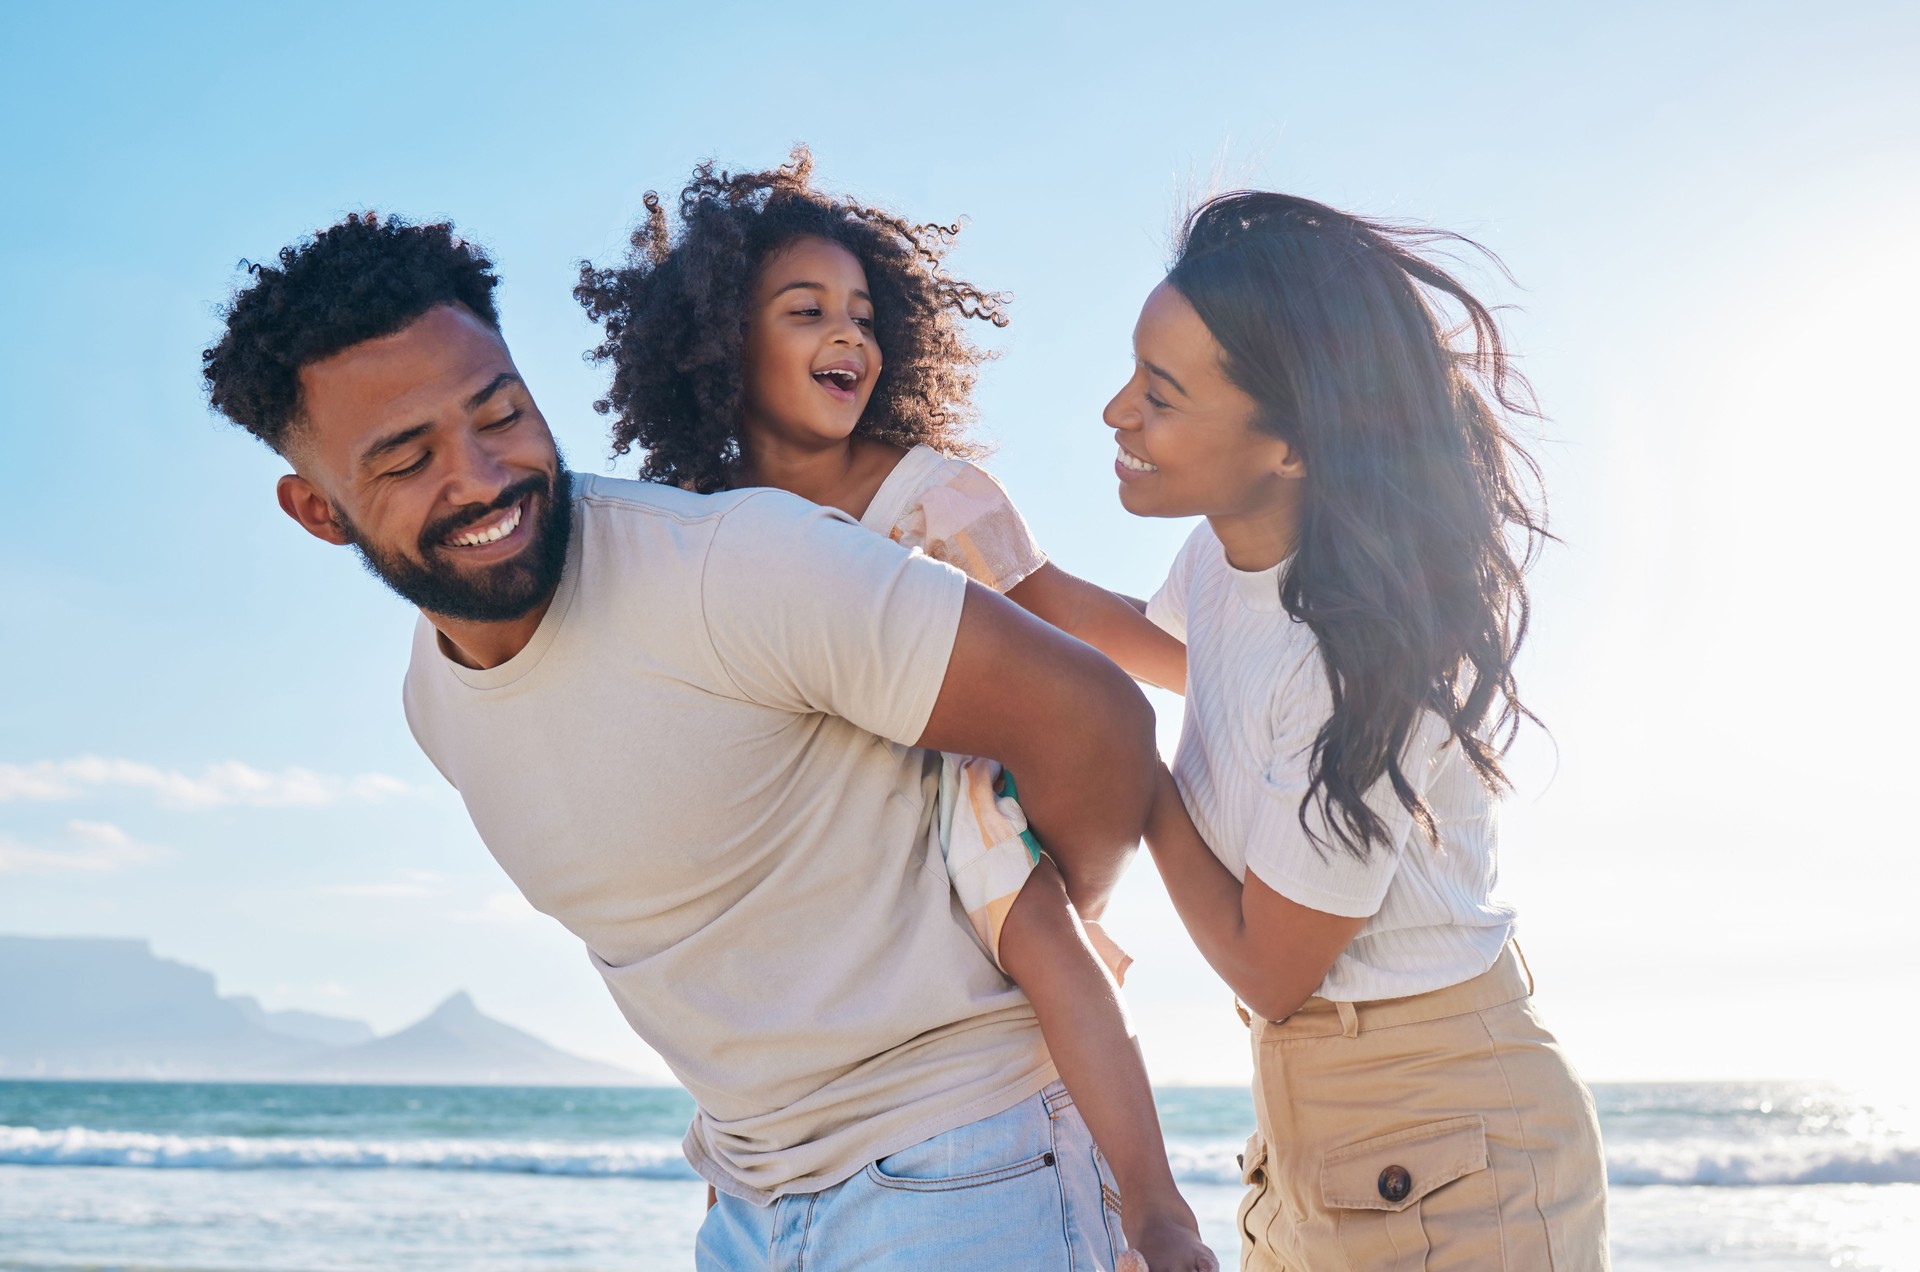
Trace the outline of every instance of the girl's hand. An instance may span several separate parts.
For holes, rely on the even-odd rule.
[[[1214,1255],[1202,1241],[1190,1210],[1182,1202],[1177,1210],[1152,1211],[1136,1220],[1130,1217],[1122,1219],[1132,1245],[1120,1258],[1115,1272],[1219,1272],[1219,1265]]]

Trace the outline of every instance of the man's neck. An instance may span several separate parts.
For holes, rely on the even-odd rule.
[[[553,593],[522,617],[502,622],[481,622],[456,619],[429,613],[425,615],[438,632],[440,647],[445,655],[462,666],[475,670],[486,670],[502,665],[520,653],[533,638],[553,600]]]

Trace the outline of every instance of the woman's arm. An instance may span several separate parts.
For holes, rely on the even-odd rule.
[[[1271,1021],[1293,1014],[1317,989],[1338,957],[1366,923],[1368,918],[1339,916],[1300,905],[1270,889],[1249,869],[1243,886],[1214,855],[1193,824],[1170,773],[1161,766],[1145,838],[1178,913],[1205,958],[1249,1010]]]
[[[1036,616],[1097,649],[1136,679],[1184,694],[1186,671],[1186,646],[1145,617],[1145,603],[1109,591],[1070,574],[1049,562],[1007,592],[1008,597]]]

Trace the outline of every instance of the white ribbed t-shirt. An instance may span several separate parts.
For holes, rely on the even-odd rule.
[[[1496,883],[1497,804],[1438,717],[1428,712],[1410,741],[1401,766],[1436,818],[1439,843],[1431,843],[1383,779],[1366,797],[1393,832],[1392,849],[1377,848],[1362,862],[1332,840],[1315,805],[1308,819],[1327,843],[1317,848],[1299,822],[1313,740],[1333,707],[1316,636],[1281,607],[1279,582],[1286,563],[1255,573],[1233,569],[1209,523],[1200,523],[1147,608],[1149,617],[1189,647],[1185,720],[1172,773],[1195,825],[1218,858],[1242,881],[1250,869],[1267,886],[1303,906],[1348,917],[1372,916],[1331,969],[1318,994],[1335,1001],[1370,1001],[1427,992],[1465,981],[1487,970],[1512,934],[1514,911],[1491,897]]]

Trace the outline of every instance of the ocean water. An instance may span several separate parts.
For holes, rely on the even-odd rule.
[[[349,1269],[568,1272],[688,1268],[705,1192],[677,1150],[692,1104],[680,1090],[0,1082],[0,1270],[124,1269],[128,1272],[344,1272]],[[1906,1101],[1808,1083],[1607,1084],[1596,1088],[1608,1153],[1615,1266],[1623,1272],[1711,1269],[1781,1272],[1839,1268],[1920,1271],[1920,1108]],[[1253,1121],[1245,1090],[1186,1088],[1158,1092],[1176,1173],[1216,1250],[1234,1266],[1238,1152]]]

